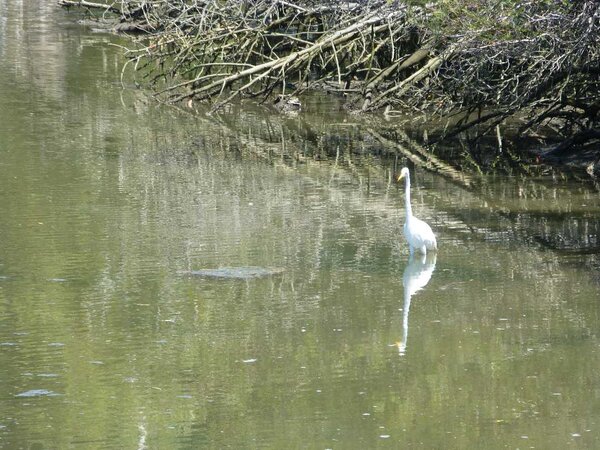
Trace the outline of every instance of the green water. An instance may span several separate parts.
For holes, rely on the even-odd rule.
[[[600,211],[598,193],[580,181],[488,177],[472,192],[418,169],[413,173],[413,210],[436,230],[440,250],[436,258],[410,260],[402,235],[403,193],[390,177],[403,161],[363,155],[353,120],[325,112],[333,107],[314,100],[300,117],[283,119],[260,110],[234,108],[212,118],[155,104],[121,75],[120,39],[77,27],[75,18],[53,5],[0,0],[0,417],[0,448],[341,448],[594,448],[600,445],[600,289],[596,256]],[[284,270],[271,276],[236,279],[185,276],[186,271],[248,266]],[[337,149],[338,160],[320,161],[316,154]]]

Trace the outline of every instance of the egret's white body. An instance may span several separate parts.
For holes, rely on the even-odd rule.
[[[429,251],[437,251],[437,245],[436,238],[430,226],[425,222],[415,217],[412,213],[410,201],[410,177],[408,168],[404,167],[399,175],[398,180],[405,179],[405,202],[406,220],[403,228],[404,234],[409,245],[410,254],[413,255],[415,251],[425,254]]]

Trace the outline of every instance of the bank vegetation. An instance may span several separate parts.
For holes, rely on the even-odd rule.
[[[339,1],[287,0],[120,0],[107,4],[82,1],[59,0],[60,5],[84,7],[119,19],[113,29],[138,34],[125,53],[143,85],[151,86],[161,101],[192,107],[206,102],[213,112],[241,98],[263,103],[275,103],[284,111],[293,111],[301,107],[303,95],[316,90],[343,97],[346,106],[352,113],[387,117],[393,122],[403,117],[421,115],[428,118],[426,146],[458,138],[474,148],[482,138],[492,139],[499,151],[509,149],[511,138],[529,138],[544,159],[575,157],[589,162],[592,170],[600,155],[600,2],[593,0],[568,0],[399,1],[377,0]]]

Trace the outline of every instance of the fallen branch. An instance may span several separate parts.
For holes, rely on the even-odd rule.
[[[82,7],[94,9],[100,9],[111,12],[117,14],[121,14],[121,11],[112,4],[106,4],[90,2],[85,0],[58,0],[58,5],[65,7]]]
[[[394,96],[399,97],[403,96],[412,86],[429,76],[444,62],[451,58],[455,50],[455,46],[451,46],[440,55],[429,60],[426,65],[412,74],[401,82],[395,85],[378,95],[372,102],[369,109],[378,109],[386,105],[390,102],[389,98],[394,94]]]

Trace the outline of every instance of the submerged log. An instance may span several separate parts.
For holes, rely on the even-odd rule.
[[[248,280],[250,279],[267,277],[275,275],[279,275],[283,273],[285,269],[278,268],[246,267],[223,267],[225,268],[209,269],[203,269],[178,272],[183,275],[205,278],[238,280]]]

